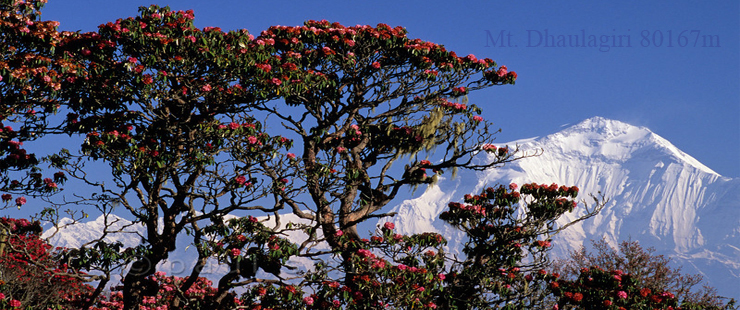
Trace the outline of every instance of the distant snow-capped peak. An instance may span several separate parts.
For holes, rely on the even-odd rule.
[[[569,156],[587,157],[591,160],[602,160],[606,162],[623,162],[631,158],[640,156],[649,151],[653,152],[657,151],[661,153],[650,155],[670,156],[677,162],[692,166],[704,172],[712,174],[720,175],[689,155],[680,150],[668,141],[645,127],[635,126],[622,122],[601,117],[593,117],[553,134],[547,136],[543,138],[530,141],[533,147],[547,146],[549,152],[560,155]]]
[[[556,257],[562,257],[593,239],[605,238],[613,247],[625,240],[637,240],[645,247],[654,247],[658,253],[671,257],[677,262],[685,266],[684,271],[704,274],[711,285],[717,287],[722,294],[737,298],[740,294],[734,287],[740,282],[740,180],[721,176],[649,129],[596,116],[547,136],[511,142],[509,146],[517,145],[522,154],[538,154],[512,162],[503,167],[480,172],[461,171],[457,178],[444,179],[417,198],[405,200],[393,209],[399,215],[379,221],[392,221],[402,233],[413,234],[432,230],[443,234],[450,242],[451,252],[457,252],[464,241],[464,235],[437,218],[449,201],[461,201],[464,194],[477,193],[487,186],[514,183],[538,183],[577,186],[581,189],[579,199],[588,200],[588,195],[600,193],[609,200],[602,212],[590,219],[572,226],[555,237],[553,253]],[[560,224],[574,220],[586,211],[581,207],[559,219]],[[481,160],[493,160],[489,156]]]
[[[82,246],[83,244],[99,239],[105,231],[107,235],[103,240],[107,242],[121,241],[126,247],[132,247],[140,243],[141,239],[140,230],[141,225],[134,225],[129,221],[112,213],[107,215],[101,215],[92,220],[78,222],[74,222],[69,218],[62,218],[57,225],[60,229],[58,230],[54,227],[47,224],[41,237],[49,239],[50,243],[58,247],[75,248]]]

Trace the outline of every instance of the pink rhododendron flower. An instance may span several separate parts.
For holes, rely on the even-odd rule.
[[[497,148],[494,145],[490,144],[484,144],[481,148],[486,151],[496,151]]]
[[[18,206],[23,205],[27,202],[26,198],[22,197],[18,197],[15,201]]]
[[[628,296],[626,292],[624,291],[619,291],[617,294],[617,296],[621,299],[626,299]]]
[[[308,305],[310,306],[313,305],[314,301],[314,300],[311,296],[303,298],[303,302]]]
[[[478,115],[472,117],[472,119],[476,122],[484,121],[482,120],[484,119],[480,116],[476,116]]]
[[[394,223],[390,222],[386,222],[384,225],[384,228],[389,230],[393,230],[395,227]]]
[[[267,64],[257,64],[255,66],[266,73],[271,71],[271,65]]]
[[[371,251],[364,249],[359,249],[361,250],[357,250],[358,255],[362,257],[375,257],[375,256]]]
[[[504,77],[508,72],[507,68],[506,66],[502,66],[498,69],[497,74],[500,77]]]

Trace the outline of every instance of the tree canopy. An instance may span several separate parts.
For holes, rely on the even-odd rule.
[[[405,28],[385,25],[349,27],[325,21],[309,21],[300,26],[274,26],[255,36],[246,30],[226,31],[212,27],[198,28],[193,25],[194,13],[155,6],[140,8],[140,15],[100,25],[96,32],[57,32],[58,23],[40,20],[38,12],[44,2],[1,0],[0,91],[1,121],[21,125],[17,131],[6,125],[0,133],[2,197],[9,208],[25,204],[27,194],[45,199],[41,217],[57,224],[61,210],[71,207],[85,213],[123,214],[144,229],[139,246],[131,247],[104,239],[115,230],[111,219],[97,237],[77,249],[59,250],[54,257],[74,279],[98,280],[98,286],[80,294],[85,307],[116,309],[156,308],[337,309],[415,308],[471,309],[488,308],[523,309],[542,306],[556,275],[547,271],[551,236],[563,228],[554,221],[576,207],[577,187],[535,184],[494,186],[450,204],[440,218],[469,237],[461,258],[445,253],[445,238],[435,233],[404,236],[396,233],[391,222],[366,235],[357,225],[389,215],[382,210],[404,191],[434,184],[440,175],[453,176],[458,169],[486,170],[529,155],[491,144],[497,130],[480,116],[482,108],[466,100],[468,92],[515,83],[517,74],[487,58],[460,56],[438,44],[408,37]],[[176,250],[176,241],[186,238],[198,251],[198,258],[186,278],[168,276],[155,268]],[[41,169],[38,157],[23,150],[22,142],[64,135],[71,145],[42,158],[49,169]],[[218,261],[227,271],[212,283],[200,274],[209,259]],[[104,291],[113,274],[124,270],[119,291]],[[316,263],[312,270],[295,269],[290,260],[303,257]],[[58,192],[65,180],[74,180],[79,188]],[[300,241],[286,237],[289,231],[301,231]],[[599,203],[578,221],[599,211]]]

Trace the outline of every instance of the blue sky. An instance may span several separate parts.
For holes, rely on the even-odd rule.
[[[254,35],[272,25],[298,25],[309,19],[326,19],[347,25],[384,23],[407,27],[410,36],[441,44],[461,55],[471,54],[491,58],[519,74],[517,85],[490,88],[471,95],[469,100],[484,108],[484,116],[504,130],[498,141],[503,142],[556,132],[563,124],[571,124],[593,116],[602,116],[649,128],[720,174],[730,177],[740,177],[740,2],[734,0],[705,2],[699,1],[469,1],[456,3],[451,1],[316,1],[267,1],[261,4],[250,1],[159,1],[49,0],[42,18],[61,21],[60,29],[92,31],[100,24],[120,18],[136,15],[138,6],[154,4],[169,5],[175,9],[194,9],[197,27],[216,26],[227,30],[247,28]],[[555,46],[560,36],[584,37],[589,40],[592,35],[600,45],[595,47]],[[553,37],[548,45],[545,41],[545,31]]]

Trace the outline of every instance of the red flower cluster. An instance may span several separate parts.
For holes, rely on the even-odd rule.
[[[92,287],[83,283],[80,279],[70,276],[76,272],[63,263],[56,260],[51,245],[41,238],[42,229],[39,222],[30,222],[25,219],[14,219],[2,217],[0,221],[0,229],[3,233],[0,237],[3,251],[0,255],[0,267],[3,271],[6,278],[11,277],[15,279],[12,284],[0,281],[0,306],[6,301],[12,307],[21,307],[20,302],[16,299],[35,300],[42,302],[47,302],[50,304],[27,304],[28,307],[41,308],[50,307],[55,304],[72,308],[81,304],[79,298],[92,292]]]
[[[200,309],[207,304],[208,298],[213,296],[218,290],[212,286],[212,281],[205,278],[199,277],[195,282],[187,291],[180,293],[180,288],[184,282],[188,280],[188,277],[183,278],[175,276],[168,276],[163,272],[157,272],[148,278],[156,284],[158,289],[156,295],[144,297],[143,304],[137,309],[146,310],[179,309]],[[113,291],[96,305],[92,310],[122,310],[124,297],[122,291]],[[233,298],[233,305],[238,306],[242,304],[241,299]],[[184,297],[187,301],[186,304],[180,298]],[[183,308],[183,304],[188,305]],[[179,307],[174,307],[179,304]]]
[[[458,112],[466,111],[467,109],[467,105],[465,104],[447,101],[448,100],[440,100],[442,101],[438,104],[441,106]]]
[[[662,292],[654,295],[649,288],[641,288],[639,283],[633,280],[631,276],[619,270],[607,271],[595,266],[590,268],[582,268],[578,279],[572,281],[560,280],[551,284],[550,288],[558,299],[558,307],[564,307],[568,305],[589,305],[595,309],[601,310],[614,309],[680,309],[677,305],[677,301],[671,292]]]
[[[554,183],[550,185],[532,183],[530,184],[526,184],[522,186],[521,191],[524,194],[529,194],[539,196],[554,197],[559,196],[570,197],[574,198],[578,195],[579,189],[575,186],[570,187],[564,186],[559,186]]]
[[[460,96],[464,95],[468,93],[468,89],[465,87],[455,87],[457,88],[453,88],[452,91],[453,96]]]
[[[493,82],[500,83],[514,83],[517,77],[517,73],[513,71],[509,72],[506,66],[502,66],[496,71],[489,71],[485,74],[488,79]]]

